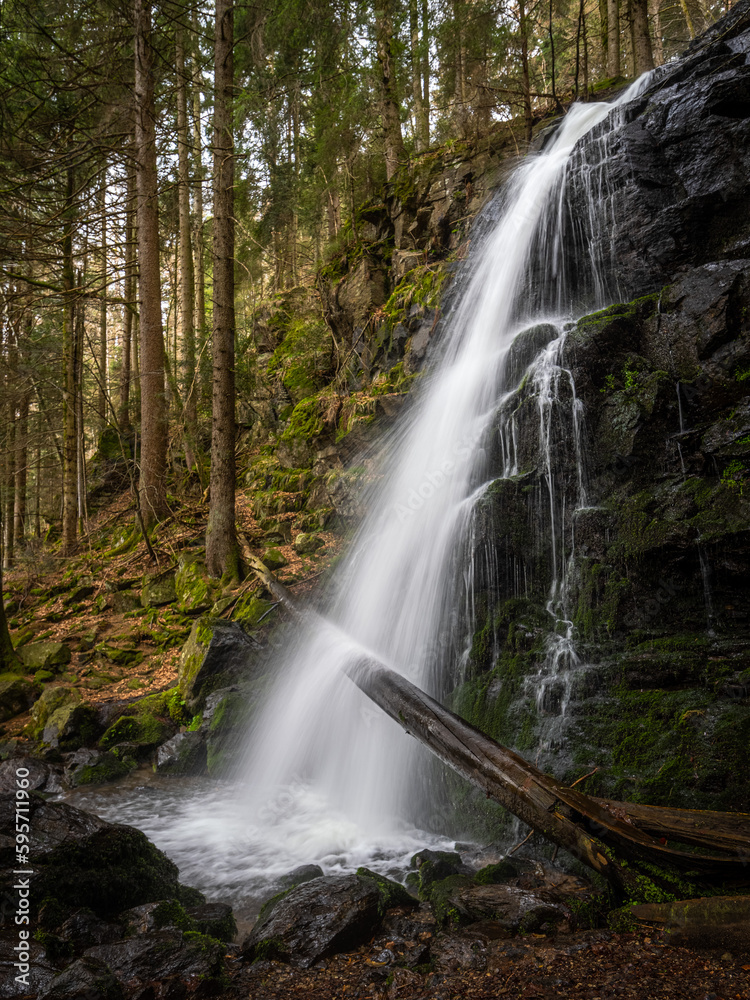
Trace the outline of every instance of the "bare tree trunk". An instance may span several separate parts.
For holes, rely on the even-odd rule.
[[[130,391],[132,372],[133,310],[135,294],[135,207],[136,193],[135,189],[136,175],[132,163],[128,163],[125,233],[124,296],[120,378],[118,420],[121,431],[128,433],[130,426]]]
[[[530,143],[532,138],[533,122],[533,116],[531,102],[531,92],[528,53],[528,23],[524,0],[519,0],[519,26],[521,51],[522,85],[526,142]]]
[[[20,394],[17,418],[15,449],[15,488],[14,511],[14,532],[16,548],[24,544],[26,533],[27,493],[28,437],[29,406],[30,402],[30,389],[24,388]]]
[[[195,377],[196,365],[196,346],[194,317],[195,291],[193,256],[191,237],[189,129],[187,105],[187,83],[183,29],[178,27],[176,33],[177,115],[178,143],[178,201],[179,223],[179,304],[180,332],[184,357],[183,378],[184,421],[185,425],[185,453],[187,468],[191,470],[195,463],[195,443],[197,435],[197,415]]]
[[[0,560],[0,672],[12,671],[17,666],[18,661],[9,632],[4,605],[2,567],[2,563]],[[0,536],[2,533],[2,526],[0,523]]]
[[[687,28],[691,39],[695,38],[695,29],[693,19],[688,5],[687,0],[680,0],[680,6],[684,15]]]
[[[663,33],[661,21],[660,4],[660,0],[649,0],[649,13],[653,26],[653,50],[654,62],[656,66],[661,66],[664,62]]]
[[[85,429],[83,407],[83,356],[84,343],[87,339],[85,333],[85,302],[79,298],[76,314],[75,330],[76,334],[76,358],[77,362],[76,379],[77,388],[76,392],[77,406],[76,477],[77,513],[79,524],[79,533],[83,534],[87,527],[86,481],[85,438]],[[84,276],[79,272],[77,286],[84,287]]]
[[[424,137],[428,147],[430,139],[430,109],[431,105],[430,84],[430,22],[428,0],[422,0],[421,14],[422,20],[422,84],[423,88],[422,103],[425,126],[425,132]]]
[[[601,61],[603,66],[607,66],[608,50],[608,13],[607,0],[598,0],[598,7],[600,27]],[[553,1],[550,0],[550,8]]]
[[[611,78],[618,78],[621,74],[620,49],[620,33],[619,0],[607,0],[608,43],[607,58],[607,75]]]
[[[41,537],[41,501],[42,473],[42,413],[38,410],[36,424],[35,466],[34,519],[34,534],[37,539]]]
[[[633,27],[635,75],[638,76],[654,68],[654,61],[648,19],[648,0],[631,0],[631,12]]]
[[[194,276],[196,296],[194,321],[199,357],[203,357],[208,335],[206,318],[205,299],[204,229],[203,184],[204,173],[202,159],[201,115],[200,96],[201,76],[197,53],[198,35],[197,10],[194,6],[192,13],[192,34],[194,44],[192,70],[193,151],[194,203],[193,209],[194,223]],[[204,363],[200,367],[201,372],[206,371],[208,366]]]
[[[159,256],[158,200],[154,100],[153,51],[151,44],[151,10],[149,0],[135,0],[135,151],[137,166],[137,196],[139,283],[141,419],[140,505],[144,526],[148,529],[167,514],[166,481],[167,418],[165,392],[165,357],[161,310],[161,290]]]
[[[63,467],[62,530],[62,550],[64,555],[71,555],[76,548],[77,530],[77,495],[78,387],[77,374],[78,368],[74,289],[75,277],[73,259],[73,210],[74,182],[72,170],[68,170],[66,178],[66,198],[62,244],[63,266],[63,364],[64,370],[62,463]]]
[[[409,6],[411,47],[411,75],[415,128],[415,146],[417,153],[422,152],[429,147],[429,122],[424,103],[422,73],[423,69],[422,46],[427,42],[424,36],[420,44],[419,29],[419,17],[418,0],[410,0]]]
[[[97,402],[97,414],[101,432],[108,422],[107,367],[108,362],[107,325],[107,286],[108,280],[107,257],[107,211],[106,204],[107,182],[107,170],[105,165],[100,193],[101,249],[101,288],[99,334],[97,368],[98,387]]]
[[[210,477],[210,505],[206,539],[206,560],[209,573],[216,578],[224,574],[238,575],[238,555],[235,528],[235,405],[234,224],[233,213],[234,151],[232,119],[233,103],[233,0],[217,0],[215,19],[214,191],[213,234],[213,288],[214,292],[212,358],[213,367],[211,464]]]
[[[400,116],[393,52],[393,34],[391,0],[380,0],[378,6],[383,8],[375,11],[377,59],[380,73],[380,97],[385,146],[386,177],[388,181],[393,177],[401,163],[405,162],[406,156],[401,129]]]
[[[5,478],[3,494],[4,508],[3,514],[4,526],[3,549],[3,560],[4,568],[9,569],[13,567],[15,562],[14,507],[15,495],[16,453],[16,408],[11,396],[8,406],[9,423],[8,427],[7,450],[5,466]]]

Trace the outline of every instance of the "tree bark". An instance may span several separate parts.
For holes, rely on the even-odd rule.
[[[212,427],[209,514],[206,539],[206,560],[209,573],[216,578],[226,573],[236,576],[238,572],[237,542],[235,532],[235,357],[233,184],[234,180],[233,101],[233,0],[217,0],[215,27],[215,82],[214,135],[213,288],[214,294],[212,352],[213,377],[212,392]]]
[[[73,240],[74,180],[72,170],[68,170],[66,178],[66,194],[62,243],[63,273],[62,277],[63,291],[62,299],[63,317],[62,327],[64,380],[63,399],[63,433],[62,454],[63,474],[62,525],[62,552],[67,556],[74,552],[77,539],[77,493],[78,385],[77,374],[78,368],[74,289],[75,277],[73,258]]]
[[[663,35],[661,20],[660,4],[660,0],[649,0],[649,13],[653,26],[653,53],[655,66],[661,66],[664,62]]]
[[[614,79],[621,75],[620,49],[620,31],[619,0],[607,0],[608,45],[607,56],[607,76]]]
[[[423,87],[423,61],[421,48],[427,42],[425,37],[420,43],[419,30],[419,17],[418,0],[410,0],[409,6],[411,51],[411,77],[415,127],[414,131],[416,152],[421,153],[429,147],[429,122],[424,104]]]
[[[648,0],[631,0],[631,13],[633,25],[634,49],[635,75],[638,76],[654,68],[654,60],[648,20]]]
[[[122,432],[127,433],[130,428],[130,392],[132,373],[131,359],[132,355],[134,297],[135,285],[135,213],[136,193],[135,188],[136,176],[134,166],[129,162],[127,176],[127,197],[125,215],[125,249],[122,327],[122,341],[119,392],[118,423]]]
[[[135,0],[135,150],[137,169],[137,209],[138,231],[141,413],[140,503],[144,524],[147,530],[167,514],[166,481],[167,419],[165,389],[165,355],[161,308],[157,171],[156,154],[153,63],[154,57],[151,40],[151,9],[149,0]]]
[[[101,284],[100,313],[97,368],[98,389],[97,398],[97,414],[99,422],[99,430],[102,431],[109,421],[108,407],[107,376],[108,357],[107,296],[108,273],[107,264],[107,208],[106,204],[107,182],[107,172],[106,165],[103,174],[100,195],[101,243]]]
[[[521,52],[522,84],[525,130],[525,136],[527,143],[531,142],[532,137],[533,121],[528,53],[528,20],[524,0],[519,0],[519,27]]]
[[[393,33],[391,0],[379,0],[378,8],[375,12],[377,58],[380,77],[380,93],[381,112],[385,144],[386,178],[391,181],[401,163],[405,162],[406,156],[401,129],[400,116],[393,52]]]
[[[195,301],[195,315],[194,320],[199,358],[203,357],[208,334],[207,329],[205,301],[204,225],[203,184],[204,173],[202,159],[201,111],[200,94],[201,78],[197,48],[199,35],[198,28],[197,11],[194,6],[192,13],[192,31],[193,51],[192,70],[193,152],[194,202],[193,210],[194,222],[194,241],[195,257],[194,261]],[[200,372],[206,372],[208,365],[199,363]],[[201,388],[208,388],[201,378]],[[196,385],[196,406],[198,390]]]
[[[18,404],[15,448],[14,532],[16,549],[23,544],[26,537],[27,491],[28,443],[28,432],[30,397],[30,390],[25,387],[21,392]]]
[[[179,309],[180,335],[184,357],[183,376],[184,421],[185,425],[185,453],[187,468],[191,469],[195,462],[195,443],[197,435],[197,417],[195,375],[196,369],[196,348],[194,314],[195,288],[192,241],[191,236],[189,130],[187,103],[187,83],[183,29],[178,26],[176,34],[177,114],[178,148],[179,277]]]

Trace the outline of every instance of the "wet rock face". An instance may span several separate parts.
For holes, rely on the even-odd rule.
[[[662,70],[642,97],[626,109],[627,121],[602,147],[601,156],[606,159],[607,219],[622,222],[595,235],[601,259],[614,262],[616,270],[615,294],[626,298],[656,289],[672,279],[678,268],[747,256],[750,252],[750,67],[745,59],[750,31],[750,10],[747,4],[737,4],[730,16],[694,44],[676,68]],[[584,208],[582,189],[572,207],[572,218],[579,217]]]

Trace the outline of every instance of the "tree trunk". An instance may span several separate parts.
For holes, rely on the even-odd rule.
[[[75,551],[77,536],[77,460],[78,424],[77,374],[78,368],[74,288],[75,278],[73,258],[73,211],[74,183],[72,170],[68,170],[66,178],[66,196],[62,245],[63,267],[63,321],[62,325],[64,381],[63,398],[63,432],[62,455],[63,472],[62,525],[62,553],[68,557]]]
[[[608,43],[607,58],[607,76],[613,79],[621,76],[620,48],[620,33],[619,0],[607,0]]]
[[[428,148],[430,140],[430,108],[431,104],[430,85],[430,20],[428,0],[422,0],[421,14],[422,22],[422,84],[423,88],[422,103],[425,126],[424,139]]]
[[[187,103],[187,83],[183,29],[178,27],[176,33],[177,115],[178,143],[178,202],[179,224],[179,304],[180,334],[184,358],[183,375],[183,387],[186,463],[189,470],[195,465],[195,443],[197,435],[197,417],[195,375],[196,367],[196,347],[194,318],[195,290],[193,255],[191,236],[189,129]]]
[[[193,60],[192,95],[193,125],[193,155],[194,199],[193,213],[194,219],[194,250],[195,312],[194,321],[199,358],[203,359],[208,335],[206,318],[205,299],[204,227],[203,186],[204,173],[202,159],[201,113],[200,94],[201,79],[197,49],[199,33],[198,28],[197,11],[194,6],[192,13]],[[203,395],[207,395],[208,379],[201,378],[201,388],[206,390]],[[199,366],[201,372],[208,371],[208,366],[205,362]],[[196,385],[196,406],[199,387]]]
[[[608,52],[608,11],[607,0],[598,0],[598,5],[600,28],[601,60],[603,66],[607,66]],[[552,9],[552,0],[550,0],[550,14]]]
[[[377,61],[380,74],[380,98],[385,147],[386,177],[391,180],[401,163],[405,162],[406,156],[401,129],[400,116],[393,52],[393,34],[391,0],[379,0],[378,7],[382,8],[375,11]]]
[[[524,0],[519,0],[519,27],[521,52],[522,84],[525,130],[525,136],[527,143],[531,142],[532,137],[533,121],[528,54],[528,23]]]
[[[635,74],[637,77],[654,68],[654,61],[648,19],[648,0],[631,0],[631,13],[633,25]]]
[[[161,290],[159,256],[159,234],[153,64],[154,55],[151,43],[151,10],[149,0],[135,0],[135,152],[137,168],[137,211],[138,237],[141,413],[140,505],[144,526],[148,529],[167,514],[166,481],[167,420],[165,390],[165,356],[161,309]]]
[[[649,0],[649,13],[653,26],[653,50],[654,62],[656,66],[661,66],[664,62],[663,35],[661,20],[660,5],[660,0]]]
[[[13,396],[8,404],[9,423],[8,427],[7,450],[5,465],[5,481],[3,485],[3,515],[4,525],[3,548],[3,564],[6,569],[11,569],[15,562],[15,540],[14,531],[15,527],[14,516],[16,465],[16,423],[15,418],[16,412]]]
[[[100,313],[97,370],[98,389],[97,398],[97,414],[101,432],[109,421],[107,385],[108,346],[107,313],[108,276],[107,267],[107,208],[106,204],[107,182],[107,171],[105,166],[103,174],[100,196],[101,240],[101,284]]]
[[[125,253],[124,274],[122,336],[118,418],[118,423],[122,432],[127,433],[130,428],[130,391],[132,372],[131,358],[132,354],[134,294],[135,288],[135,227],[136,175],[132,163],[128,163],[127,177],[127,198],[125,218]]]
[[[27,491],[28,435],[30,392],[29,388],[24,388],[20,394],[17,418],[15,449],[15,473],[14,528],[15,544],[16,548],[23,545],[26,535]]]
[[[233,0],[217,0],[215,28],[215,87],[214,136],[213,289],[214,293],[212,355],[213,373],[212,396],[212,430],[210,484],[210,505],[206,541],[206,560],[209,573],[216,578],[226,573],[237,576],[238,562],[235,528],[235,404],[234,227],[233,210],[234,150],[232,120],[233,98]]]
[[[4,605],[3,583],[2,570],[2,561],[0,561],[0,672],[11,672],[16,669],[19,661],[15,653],[12,641],[9,632]],[[0,536],[2,533],[2,524],[0,524]]]
[[[423,68],[422,47],[426,41],[424,36],[420,44],[419,31],[419,17],[418,0],[410,0],[409,6],[411,46],[411,74],[415,130],[415,147],[417,154],[429,148],[429,122],[424,104],[422,72]]]

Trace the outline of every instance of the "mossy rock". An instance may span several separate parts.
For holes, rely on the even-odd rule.
[[[100,753],[93,751],[90,758],[75,765],[66,771],[66,779],[73,788],[83,786],[103,784],[124,777],[137,767],[136,761],[130,758],[122,759],[110,752]]]
[[[38,692],[38,687],[19,675],[11,673],[0,674],[0,722],[4,721],[24,712],[31,707]]]
[[[142,580],[141,603],[144,608],[165,606],[175,602],[177,598],[175,583],[175,573],[171,572],[154,576],[145,573]]]
[[[200,556],[194,554],[180,557],[179,567],[174,579],[175,585],[176,597],[180,610],[185,612],[211,608],[217,592],[217,583],[210,579],[204,559]]]
[[[109,661],[119,666],[133,666],[141,663],[144,658],[144,654],[137,649],[131,647],[127,648],[118,647],[105,642],[101,642],[95,647],[96,651]]]
[[[34,704],[31,710],[31,716],[34,727],[41,732],[51,715],[58,709],[68,702],[78,703],[81,695],[71,687],[60,685],[46,688],[42,694]]]
[[[231,942],[237,936],[237,927],[231,907],[227,904],[214,902],[210,902],[197,906],[188,908],[186,914],[193,924],[195,930],[211,938],[224,942]]]
[[[246,629],[250,630],[257,626],[274,606],[271,602],[258,597],[251,592],[242,596],[237,602],[233,610],[232,619],[240,624]]]
[[[303,532],[298,535],[294,542],[294,548],[298,555],[303,555],[310,554],[317,551],[325,544],[323,539],[317,533],[307,533]]]
[[[34,675],[34,682],[43,684],[47,683],[55,679],[55,674],[48,670],[41,669],[37,671]]]
[[[52,713],[47,720],[42,733],[42,741],[52,747],[65,751],[71,751],[94,742],[101,733],[95,710],[89,705],[79,702],[68,701]]]
[[[216,705],[211,705],[210,718],[206,727],[206,764],[208,772],[211,776],[220,776],[228,771],[245,739],[252,707],[244,693],[237,691],[230,691],[218,698],[219,692],[215,693]]]
[[[263,659],[260,645],[248,635],[239,624],[204,615],[195,622],[180,657],[178,680],[179,692],[190,713],[197,713],[203,708],[210,693],[233,684],[238,680],[253,677]]]
[[[431,887],[434,883],[443,881],[452,876],[467,873],[467,869],[463,864],[459,854],[455,852],[434,851],[426,849],[414,855],[411,860],[411,867],[416,869],[417,880],[411,878],[409,882],[416,882],[419,892],[420,898],[429,899]]]
[[[271,546],[265,549],[261,558],[264,564],[271,570],[279,569],[287,565],[288,561],[279,548]]]
[[[42,669],[48,670],[67,665],[71,660],[71,651],[65,643],[59,642],[49,642],[45,641],[26,644],[17,648],[16,653],[23,666],[29,673]]]
[[[359,867],[356,873],[360,878],[371,880],[376,884],[381,895],[381,914],[390,908],[399,907],[415,908],[419,906],[419,901],[409,893],[405,887],[390,879],[365,867]]]

